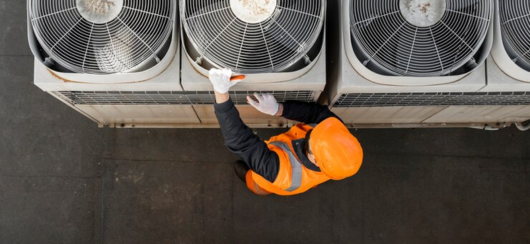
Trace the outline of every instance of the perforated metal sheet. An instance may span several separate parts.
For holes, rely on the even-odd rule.
[[[262,22],[256,23],[247,23],[238,18],[231,9],[229,0],[181,0],[181,17],[185,31],[193,45],[203,58],[219,66],[229,68],[237,72],[246,73],[268,73],[285,70],[303,57],[317,40],[323,27],[326,0],[278,0],[276,8],[270,17]]]
[[[172,0],[127,0],[123,1],[101,0],[28,0],[30,20],[35,34],[43,48],[51,57],[55,61],[72,72],[98,74],[126,72],[135,68],[147,61],[158,58],[156,54],[166,42],[172,33],[173,23],[176,16],[176,3]],[[80,8],[101,16],[102,18],[93,17],[91,21],[81,15]],[[98,23],[92,22],[104,18],[110,21],[104,23]],[[120,11],[116,17],[106,15],[114,11]],[[118,6],[118,2],[122,2],[123,6]]]
[[[490,106],[501,105],[505,106],[516,105],[530,105],[530,91],[528,92],[505,92],[475,93],[355,93],[343,94],[334,105],[334,107],[369,107],[418,106]]]
[[[515,59],[525,62],[530,67],[530,0],[501,0],[499,3],[500,18],[502,35],[505,42],[507,44],[512,48],[515,53]]]
[[[493,17],[494,4],[493,0],[445,0],[446,8],[441,19],[432,26],[416,26],[407,21],[402,13],[399,0],[385,1],[363,0],[351,0],[350,7],[351,33],[355,43],[368,58],[360,62],[372,62],[386,72],[396,75],[417,76],[434,76],[447,75],[466,64],[480,48],[486,36]],[[429,7],[429,6],[419,8],[421,12]],[[428,2],[418,0],[417,3]]]
[[[215,103],[215,93],[210,91],[198,92],[182,92],[160,91],[127,92],[125,91],[110,91],[106,92],[98,91],[65,91],[55,93],[65,100],[77,105],[202,105]],[[290,100],[306,102],[313,102],[315,99],[315,93],[312,91],[272,91],[267,93],[272,93],[279,102]],[[230,91],[230,97],[235,104],[247,104],[246,96],[255,93],[252,91],[247,91],[243,92],[235,91]]]

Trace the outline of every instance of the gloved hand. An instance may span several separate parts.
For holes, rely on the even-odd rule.
[[[235,85],[243,79],[233,80],[231,82],[232,71],[228,69],[218,69],[212,68],[209,72],[209,79],[213,85],[215,91],[219,93],[224,94],[228,92],[231,87]]]
[[[254,93],[254,96],[257,98],[258,102],[257,102],[249,96],[247,96],[248,103],[261,112],[273,116],[277,114],[280,108],[280,106],[272,94],[264,94]]]

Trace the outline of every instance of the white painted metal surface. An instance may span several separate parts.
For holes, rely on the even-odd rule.
[[[494,41],[490,57],[488,57],[487,70],[488,84],[479,92],[530,92],[530,73],[517,65],[509,56],[505,48],[503,41],[501,27],[501,17],[497,9],[494,27]],[[501,122],[505,122],[509,123],[526,121],[530,119],[530,106],[485,106],[481,107],[465,106],[460,107],[450,107],[442,113],[435,116],[428,120],[428,122],[433,122],[456,123],[464,121]]]
[[[44,65],[39,60],[35,59],[34,66],[34,84],[45,91],[51,92],[52,91],[183,91],[182,86],[180,84],[179,72],[180,68],[180,50],[177,37],[175,37],[171,49],[173,55],[168,55],[162,60],[160,64],[144,72],[133,74],[126,74],[96,75],[56,72],[51,70]]]
[[[325,43],[322,51],[317,60],[313,61],[310,65],[300,70],[292,72],[256,74],[247,74],[245,80],[232,87],[230,91],[296,91],[303,90],[316,91],[315,101],[323,90],[326,84],[326,58]],[[213,87],[207,77],[208,71],[191,60],[184,48],[182,58],[182,71],[181,75],[182,81],[182,86],[185,91],[212,91]]]
[[[151,68],[141,72],[99,75],[57,72],[49,69],[36,56],[34,70],[34,82],[38,87],[54,96],[77,111],[94,121],[100,126],[121,127],[136,127],[140,128],[147,127],[187,127],[200,125],[200,121],[195,111],[191,105],[169,104],[163,104],[163,101],[158,104],[126,103],[121,105],[124,101],[114,101],[111,96],[108,100],[102,99],[103,103],[86,104],[74,102],[63,96],[59,95],[59,92],[73,93],[94,92],[102,92],[102,94],[116,92],[122,93],[133,92],[148,94],[160,92],[183,92],[180,82],[180,33],[178,29],[178,24],[174,24],[169,47],[166,56]],[[29,35],[30,45],[34,51],[38,55],[36,39],[30,28]],[[107,102],[110,104],[102,104]]]
[[[254,73],[246,74],[246,79],[235,86],[231,88],[231,92],[247,92],[251,91],[282,92],[313,91],[312,101],[317,101],[326,84],[326,61],[325,38],[321,50],[314,60],[310,60],[308,64],[301,68],[293,71],[286,72],[264,73]],[[207,77],[208,71],[203,65],[192,57],[184,45],[182,56],[181,79],[184,91],[196,92],[213,91],[213,87]],[[243,121],[251,127],[259,128],[282,127],[288,126],[291,123],[283,118],[265,115],[248,105],[236,105]],[[214,127],[218,125],[215,115],[213,105],[209,104],[193,106],[201,122],[201,126],[208,127]],[[325,37],[325,29],[323,34]]]
[[[258,111],[252,107],[248,105],[235,105],[239,112],[243,121],[248,125],[254,128],[279,128],[291,126],[297,122],[289,121],[283,118],[266,115]],[[218,126],[218,122],[214,111],[213,105],[197,105],[193,107],[201,121],[201,126],[211,127],[214,126]]]
[[[388,76],[382,76],[371,71],[362,64],[356,57],[351,44],[351,37],[348,23],[350,23],[348,11],[350,0],[342,0],[342,10],[341,17],[342,21],[341,36],[340,71],[338,71],[337,80],[330,81],[333,89],[330,95],[331,102],[335,102],[341,94],[348,93],[377,93],[424,92],[476,92],[483,88],[486,84],[486,65],[482,64],[470,73],[457,76],[433,77],[432,78],[420,77]],[[488,49],[492,46],[493,36],[491,32],[486,39],[485,48]],[[487,53],[484,57],[486,60]]]
[[[134,74],[104,75],[92,75],[55,72],[50,70],[39,61],[35,59],[35,84],[102,126],[137,128],[154,127],[203,128],[219,127],[212,104],[198,105],[163,105],[159,104],[111,105],[94,105],[74,104],[53,93],[60,91],[130,91],[205,92],[212,91],[212,86],[206,76],[208,71],[192,59],[185,49],[181,56],[179,31],[176,25],[169,53],[159,64],[148,70]],[[500,30],[495,30],[495,45],[491,56],[472,72],[458,76],[428,78],[384,76],[369,71],[356,57],[350,44],[351,38],[348,27],[342,26],[340,42],[342,50],[335,71],[335,78],[330,85],[331,94],[326,94],[332,104],[344,93],[376,93],[477,92],[530,91],[530,75],[520,68],[512,74],[513,64],[502,50],[502,45],[499,41]],[[353,108],[335,107],[331,110],[341,117],[346,123],[355,127],[391,127],[398,128],[438,126],[445,127],[456,126],[460,127],[473,126],[479,127],[487,124],[523,122],[530,119],[530,106],[412,106],[408,107],[357,107]],[[322,50],[318,57],[303,68],[292,72],[253,74],[247,75],[247,79],[234,87],[232,91],[242,92],[253,91],[314,91],[313,101],[317,101],[326,84],[326,58],[327,52],[324,41]],[[237,107],[245,123],[252,127],[263,128],[288,127],[297,122],[262,114],[250,106],[241,104]],[[486,41],[486,50],[493,44],[494,36],[492,30]],[[343,14],[342,18],[345,24],[347,14]],[[350,0],[339,0],[344,4]]]
[[[478,122],[483,123],[508,123],[521,122],[530,120],[530,106],[452,106],[435,115],[424,121],[426,123],[441,123],[445,124],[452,123],[474,123]]]
[[[394,124],[418,124],[433,116],[447,108],[447,106],[439,106],[435,107],[375,107],[353,108],[332,108],[332,111],[338,115],[345,123],[354,125],[361,124],[385,124],[389,125]]]
[[[510,92],[515,91],[530,91],[530,73],[516,64],[508,54],[505,48],[505,44],[503,41],[501,27],[501,19],[498,11],[497,10],[495,22],[495,36],[493,48],[492,47],[491,55],[488,60],[488,85],[480,91],[487,92],[501,92],[506,91]],[[528,30],[528,28],[522,27],[522,30]]]
[[[99,124],[112,127],[126,127],[148,125],[169,125],[178,126],[178,124],[199,124],[199,120],[196,115],[194,110],[191,106],[173,105],[91,105],[77,105],[76,107]]]
[[[356,56],[351,44],[351,38],[349,26],[350,21],[348,12],[350,0],[342,0],[341,13],[342,26],[340,39],[341,43],[340,69],[338,69],[335,80],[331,81],[330,88],[330,93],[326,94],[329,98],[329,102],[333,105],[339,99],[342,94],[356,93],[431,93],[452,92],[456,93],[467,92],[476,92],[486,86],[486,65],[487,51],[482,54],[480,60],[476,60],[480,65],[472,72],[456,76],[428,77],[383,76],[372,72],[361,63]],[[365,127],[371,125],[393,127],[400,124],[414,124],[418,125],[425,124],[432,117],[438,114],[443,119],[445,115],[449,120],[453,114],[442,112],[450,106],[426,106],[418,107],[412,106],[410,107],[333,107],[332,110],[344,119],[346,123],[357,125],[362,123]],[[485,50],[489,50],[493,43],[493,27],[492,25],[485,41]]]

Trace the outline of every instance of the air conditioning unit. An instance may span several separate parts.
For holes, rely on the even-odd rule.
[[[481,94],[491,94],[498,98],[490,103],[491,106],[484,107],[482,111],[475,111],[473,115],[475,119],[485,118],[490,121],[512,123],[530,120],[530,85],[530,1],[526,0],[507,0],[503,1],[496,0],[497,8],[494,26],[495,37],[491,55],[488,59],[488,83],[486,87],[481,90]],[[460,113],[464,113],[471,108],[461,108]]]
[[[476,93],[486,86],[486,61],[493,42],[493,34],[494,0],[399,0],[393,1],[341,0],[338,6],[341,30],[336,37],[340,42],[338,53],[339,68],[334,74],[327,97],[333,109],[346,123],[360,127],[365,126],[423,126],[429,124],[443,124],[446,117],[432,118],[455,105],[473,104],[478,97]]]
[[[246,80],[233,87],[229,93],[236,104],[243,120],[252,127],[285,127],[292,123],[284,119],[263,115],[247,104],[246,96],[258,92],[272,92],[279,102],[287,100],[296,100],[308,102],[317,100],[326,85],[326,64],[325,31],[324,25],[326,8],[326,0],[283,1],[271,0],[224,0],[218,1],[180,0],[183,48],[181,77],[183,87],[192,102],[201,122],[205,125],[217,124],[212,104],[215,102],[213,88],[207,77],[210,68],[228,68],[237,73],[246,74]]]
[[[31,49],[35,56],[34,81],[37,86],[64,102],[101,125],[125,127],[159,126],[195,124],[200,122],[180,84],[180,53],[177,3],[172,0],[111,0],[28,0],[28,32]]]

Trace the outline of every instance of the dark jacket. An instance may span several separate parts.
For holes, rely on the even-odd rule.
[[[274,182],[278,174],[279,168],[279,156],[274,152],[269,150],[266,143],[253,133],[253,131],[245,125],[241,119],[238,111],[231,100],[221,104],[214,104],[215,112],[223,134],[227,148],[242,159],[248,166],[251,170],[260,175],[269,181]],[[325,106],[314,103],[308,103],[293,101],[288,101],[282,104],[284,108],[282,116],[287,119],[302,122],[308,124],[317,124],[330,117],[335,117],[341,120]]]

